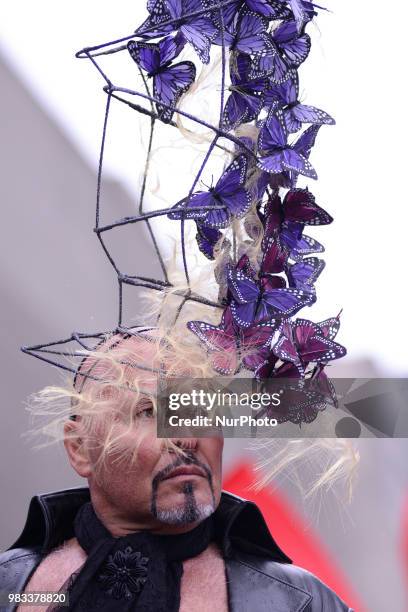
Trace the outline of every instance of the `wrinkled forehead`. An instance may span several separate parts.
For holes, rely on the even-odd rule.
[[[82,394],[92,390],[97,386],[115,384],[131,388],[135,387],[140,390],[152,393],[156,390],[158,375],[164,371],[163,352],[154,329],[148,332],[132,335],[115,334],[104,340],[98,345],[93,353],[85,357],[79,367],[74,380],[74,387],[77,392]]]

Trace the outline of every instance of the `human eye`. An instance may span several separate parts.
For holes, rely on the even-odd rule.
[[[137,405],[135,409],[135,413],[134,413],[136,418],[152,418],[155,416],[154,407],[151,401],[142,401]]]

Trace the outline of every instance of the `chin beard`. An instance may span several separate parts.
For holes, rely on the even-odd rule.
[[[215,499],[212,495],[212,503],[202,504],[197,503],[191,482],[186,482],[183,489],[184,497],[184,504],[175,508],[163,510],[157,507],[155,498],[153,499],[151,508],[152,514],[156,519],[163,523],[171,525],[180,526],[186,525],[203,520],[210,516],[215,510]]]

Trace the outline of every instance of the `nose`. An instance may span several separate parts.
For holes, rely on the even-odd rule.
[[[195,452],[197,450],[198,442],[198,438],[169,438],[170,441],[176,446],[182,450],[191,452]],[[171,452],[176,452],[169,446],[168,451]]]

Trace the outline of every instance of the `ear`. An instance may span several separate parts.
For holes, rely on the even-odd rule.
[[[92,472],[91,463],[87,449],[81,436],[82,430],[80,419],[75,421],[69,420],[64,425],[64,444],[70,463],[73,468],[81,477],[88,478]]]

